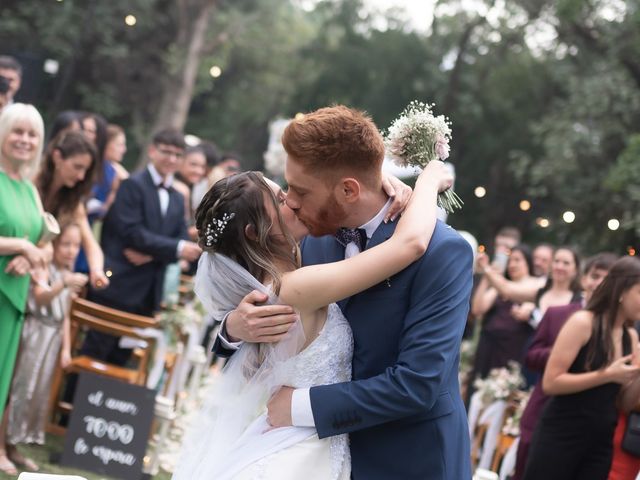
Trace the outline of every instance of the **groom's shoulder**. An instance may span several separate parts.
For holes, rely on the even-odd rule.
[[[330,247],[335,245],[335,237],[330,235],[319,237],[315,237],[308,235],[303,238],[300,244],[300,248],[302,255],[303,265],[308,265],[321,263],[325,263],[329,261],[335,261],[335,259],[329,259],[326,252],[330,250]]]
[[[303,252],[305,251],[319,249],[329,246],[329,244],[333,242],[334,237],[330,235],[319,237],[314,237],[310,235],[306,235],[302,240],[300,244],[300,248]]]
[[[469,243],[452,227],[441,220],[437,220],[435,229],[425,255],[427,257],[439,256],[443,253],[448,254],[473,257],[472,249]]]

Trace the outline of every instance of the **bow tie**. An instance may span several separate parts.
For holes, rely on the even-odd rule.
[[[169,187],[168,187],[163,183],[165,182],[160,182],[160,183],[156,185],[157,189],[163,189],[167,191],[167,192],[169,191]]]
[[[349,243],[354,242],[362,252],[365,248],[367,239],[366,231],[362,228],[354,229],[349,229],[343,227],[338,230],[335,235],[336,238],[339,243],[346,248]]]

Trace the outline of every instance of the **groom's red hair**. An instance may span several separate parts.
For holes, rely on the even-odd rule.
[[[371,118],[364,112],[341,105],[317,109],[292,121],[284,131],[282,142],[287,154],[303,166],[308,172],[326,177],[328,173],[332,177],[348,174],[360,179],[369,184],[379,183],[381,168],[384,157],[384,143],[381,135]]]

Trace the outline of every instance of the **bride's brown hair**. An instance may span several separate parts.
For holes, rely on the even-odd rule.
[[[297,243],[288,231],[279,210],[278,200],[260,172],[245,172],[219,180],[205,195],[196,212],[196,227],[198,231],[199,243],[203,251],[222,254],[236,261],[257,279],[262,282],[268,279],[273,282],[274,292],[278,294],[281,283],[281,268],[276,265],[284,264],[292,269],[299,267]],[[271,202],[282,234],[275,235],[271,233],[273,222],[265,206],[265,201]]]

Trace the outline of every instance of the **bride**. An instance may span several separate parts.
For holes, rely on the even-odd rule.
[[[203,254],[198,267],[195,291],[207,310],[218,319],[233,308],[253,289],[269,294],[269,303],[290,304],[299,314],[299,318],[284,339],[276,344],[244,344],[231,358],[222,373],[207,393],[202,410],[188,432],[173,476],[173,480],[272,479],[350,479],[350,460],[347,434],[319,439],[315,428],[301,427],[271,428],[267,422],[266,405],[270,395],[283,385],[299,388],[350,381],[353,342],[349,325],[335,302],[374,286],[402,270],[423,255],[427,248],[436,223],[436,199],[438,192],[450,187],[452,178],[442,162],[432,160],[417,179],[414,193],[393,234],[387,241],[343,261],[299,268],[298,243],[308,232],[285,202],[286,196],[277,185],[256,172],[243,173],[218,181],[203,199],[196,213],[196,222]]]

